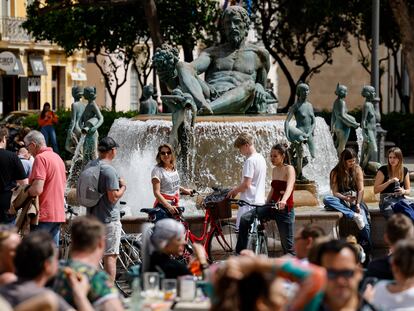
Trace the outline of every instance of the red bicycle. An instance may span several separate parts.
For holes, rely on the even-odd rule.
[[[181,222],[184,226],[186,230],[186,235],[187,247],[183,257],[187,262],[192,253],[192,249],[191,244],[198,243],[202,244],[208,256],[210,263],[214,262],[224,260],[235,253],[235,249],[237,241],[237,234],[235,224],[231,222],[232,213],[231,202],[227,199],[216,200],[224,197],[227,190],[219,190],[208,196],[203,201],[202,207],[205,211],[201,235],[197,235],[191,231],[189,222],[184,218],[183,214],[184,208],[180,207],[180,214],[174,216],[174,218]],[[149,221],[154,222],[158,221],[154,218],[156,212],[155,208],[143,208],[141,212],[147,213]]]

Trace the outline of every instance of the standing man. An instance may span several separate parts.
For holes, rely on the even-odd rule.
[[[31,174],[29,178],[30,187],[28,191],[30,196],[39,196],[39,224],[36,226],[32,226],[31,230],[44,230],[50,233],[56,245],[59,245],[60,228],[61,224],[65,222],[64,194],[66,185],[66,175],[64,162],[57,153],[53,152],[52,148],[47,147],[45,139],[42,133],[33,129],[24,138],[25,145],[28,150],[35,158],[33,165]]]
[[[2,126],[0,129],[0,223],[9,223],[13,221],[13,217],[7,213],[10,207],[10,203],[12,195],[12,189],[16,186],[16,182],[22,185],[27,184],[27,180],[25,171],[23,166],[20,160],[16,154],[10,151],[6,150],[7,141],[8,135],[8,129]]]
[[[98,185],[98,189],[99,193],[103,194],[96,206],[89,208],[88,212],[96,217],[106,225],[106,246],[103,259],[105,270],[114,282],[116,274],[116,261],[119,250],[122,226],[120,220],[120,209],[119,200],[124,194],[126,190],[126,184],[123,178],[120,178],[116,170],[111,164],[117,153],[118,144],[110,137],[104,137],[99,142],[98,147],[99,159],[91,160],[86,167],[100,165],[100,173]]]
[[[247,158],[244,163],[243,167],[241,183],[235,187],[228,193],[228,197],[233,198],[240,193],[240,199],[253,204],[264,204],[266,199],[265,188],[266,170],[267,168],[265,159],[261,154],[257,153],[254,144],[254,137],[248,133],[244,132],[237,137],[234,143],[234,147],[239,149],[240,153]],[[236,225],[239,229],[240,220],[243,214],[252,209],[248,206],[240,206],[238,212]],[[242,247],[239,251],[243,249]]]

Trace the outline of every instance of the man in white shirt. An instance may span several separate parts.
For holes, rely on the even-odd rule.
[[[246,157],[243,167],[241,183],[235,187],[228,193],[228,197],[234,198],[238,194],[240,193],[240,199],[253,204],[264,204],[266,199],[265,188],[267,166],[264,157],[256,151],[254,144],[254,137],[248,133],[244,132],[237,137],[234,143],[235,148],[238,148],[241,154]],[[244,214],[253,208],[249,206],[240,206],[238,211],[236,225],[239,229],[240,220],[243,214]]]

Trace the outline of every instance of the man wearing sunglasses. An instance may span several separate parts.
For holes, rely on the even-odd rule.
[[[346,310],[373,311],[377,310],[362,297],[359,294],[358,287],[363,275],[363,270],[359,263],[357,250],[352,245],[342,240],[330,240],[319,245],[315,263],[327,269],[327,284],[323,301],[319,309],[321,311],[335,311]]]

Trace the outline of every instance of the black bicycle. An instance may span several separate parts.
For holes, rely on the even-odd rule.
[[[254,218],[252,223],[248,234],[247,245],[247,249],[252,250],[256,255],[261,254],[268,255],[268,247],[267,242],[268,240],[264,224],[266,221],[266,219],[259,219],[258,214],[258,209],[265,207],[277,208],[278,205],[273,203],[260,205],[247,202],[243,200],[230,200],[234,203],[240,206],[250,206],[255,208]]]

